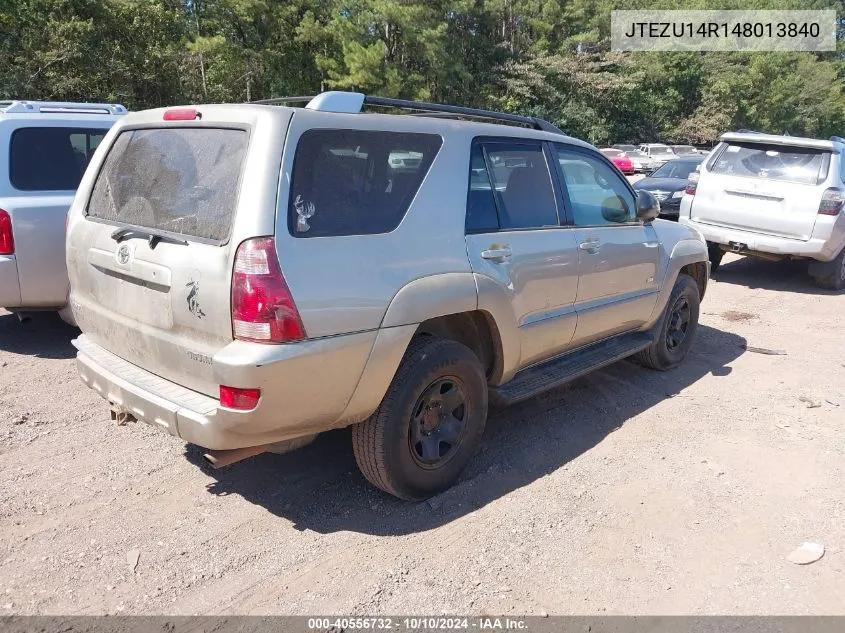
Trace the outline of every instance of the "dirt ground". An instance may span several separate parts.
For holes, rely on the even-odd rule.
[[[200,613],[313,614],[677,614],[845,614],[845,295],[814,289],[797,263],[772,264],[728,257],[703,303],[702,328],[686,364],[670,373],[656,373],[624,361],[529,403],[494,412],[481,450],[458,486],[428,503],[402,503],[368,486],[356,469],[347,432],[332,432],[301,451],[283,456],[265,455],[220,472],[206,470],[196,449],[139,423],[122,426],[109,422],[106,404],[75,376],[71,329],[45,314],[25,324],[0,310],[0,614]],[[824,543],[824,558],[807,566],[792,565],[786,557],[805,540]],[[783,350],[786,355],[768,355],[744,350],[745,346]]]

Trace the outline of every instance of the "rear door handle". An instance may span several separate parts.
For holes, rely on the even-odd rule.
[[[481,258],[497,262],[501,262],[511,257],[512,255],[512,251],[510,247],[506,245],[493,245],[490,249],[484,250],[480,253]]]
[[[600,239],[596,238],[589,238],[583,242],[579,243],[579,249],[587,251],[589,253],[594,254],[599,252],[601,247]]]

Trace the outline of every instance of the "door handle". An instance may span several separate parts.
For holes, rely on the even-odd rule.
[[[594,254],[599,252],[601,247],[600,239],[596,238],[589,238],[583,242],[579,243],[579,249],[587,251],[589,253]]]
[[[512,255],[512,251],[510,247],[506,245],[491,245],[490,249],[484,250],[480,253],[481,258],[497,262],[501,262],[511,257]]]

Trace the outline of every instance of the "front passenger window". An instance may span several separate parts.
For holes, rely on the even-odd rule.
[[[626,184],[616,172],[601,159],[568,149],[564,146],[555,145],[555,152],[559,161],[572,211],[574,224],[578,226],[595,226],[619,224],[636,221],[636,213],[635,198]]]

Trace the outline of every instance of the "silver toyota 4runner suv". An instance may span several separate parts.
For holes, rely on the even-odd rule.
[[[34,310],[58,310],[64,319],[72,321],[66,307],[68,296],[68,279],[65,266],[65,219],[76,189],[89,161],[108,130],[127,110],[119,104],[107,104],[29,101],[0,101],[0,306],[21,315]]]
[[[807,260],[809,273],[819,287],[837,290],[845,288],[845,162],[845,140],[836,136],[825,140],[742,131],[724,134],[719,145],[690,177],[680,208],[680,221],[702,232],[708,242],[712,266],[717,268],[726,251],[774,261],[787,258]]]
[[[647,366],[665,371],[681,362],[692,343],[709,274],[706,244],[695,230],[655,219],[659,206],[649,193],[637,194],[604,156],[592,147],[535,118],[343,93],[323,93],[301,108],[282,105],[210,105],[132,113],[114,127],[86,173],[70,213],[67,248],[72,310],[83,333],[75,342],[81,379],[111,403],[114,418],[139,419],[208,450],[207,459],[219,467],[267,450],[282,452],[303,444],[323,430],[351,426],[355,457],[365,477],[383,490],[405,499],[423,499],[453,484],[480,442],[490,401],[505,404],[526,399],[632,354]],[[366,104],[417,110],[423,116],[361,113]],[[498,123],[452,120],[447,116],[483,117]]]

